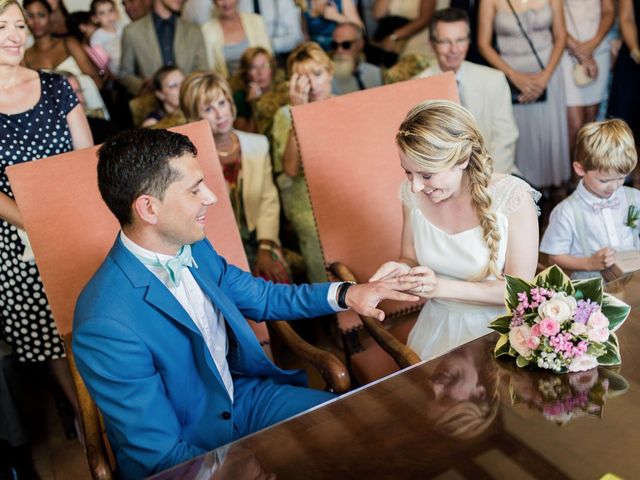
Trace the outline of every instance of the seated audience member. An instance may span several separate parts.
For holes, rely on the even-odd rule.
[[[102,415],[121,479],[141,478],[172,466],[334,398],[330,393],[307,389],[303,372],[279,370],[267,357],[244,317],[258,320],[295,319],[326,315],[349,306],[359,313],[382,319],[384,314],[375,307],[381,299],[416,300],[415,296],[400,292],[417,284],[391,281],[349,286],[343,283],[294,286],[270,283],[228,264],[204,237],[207,208],[216,202],[216,196],[204,185],[194,146],[186,136],[164,130],[138,129],[121,133],[104,144],[98,152],[98,185],[103,198],[122,226],[107,257],[79,296],[74,317],[73,349],[78,369]]]
[[[511,93],[505,75],[499,70],[465,61],[465,57],[471,41],[470,34],[469,19],[465,12],[459,9],[447,9],[434,12],[430,28],[430,37],[437,61],[418,75],[418,79],[449,71],[455,72],[461,104],[471,111],[483,136],[488,150],[494,161],[494,171],[501,173],[518,173],[515,164],[515,149],[518,133],[511,102]]]
[[[549,261],[573,272],[572,278],[578,279],[600,276],[601,271],[613,265],[615,261],[615,251],[639,250],[640,221],[637,208],[640,204],[640,190],[622,186],[626,177],[632,172],[638,162],[632,132],[624,121],[616,119],[599,122],[589,123],[580,129],[576,138],[574,170],[581,179],[575,191],[552,211],[549,223],[541,242],[540,251],[549,254]]]
[[[155,125],[162,119],[172,114],[180,108],[180,89],[185,77],[183,73],[179,68],[172,66],[163,66],[154,74],[153,81],[154,92],[159,104],[158,108],[149,114],[142,124],[143,127],[149,127]]]
[[[366,62],[363,58],[363,51],[365,43],[363,29],[354,23],[342,23],[336,27],[333,33],[333,39],[330,45],[335,69],[333,84],[333,92],[339,95],[382,85],[381,71],[379,67]]]
[[[66,70],[78,75],[87,75],[99,89],[104,81],[80,44],[74,37],[57,37],[53,35],[50,21],[52,10],[47,0],[25,0],[23,6],[26,12],[27,23],[34,38],[34,45],[27,49],[24,56],[24,62],[27,67],[36,70],[40,69],[51,70]]]
[[[115,77],[118,74],[121,54],[121,41],[123,28],[123,24],[119,21],[114,0],[92,0],[90,7],[93,22],[99,26],[91,36],[90,41],[91,46],[100,46],[109,56],[109,70]]]
[[[301,252],[303,256],[308,279],[312,281],[322,281],[327,279],[322,253],[297,144],[294,136],[290,106],[300,105],[327,99],[332,96],[333,64],[325,52],[315,42],[306,42],[294,50],[288,58],[287,69],[289,76],[289,89],[290,105],[282,106],[275,115],[271,132],[274,170],[285,216],[292,225],[297,235]]]
[[[374,36],[377,45],[385,51],[392,52],[401,56],[413,53],[427,54],[432,58],[433,52],[424,49],[429,49],[428,38],[428,26],[436,6],[436,0],[376,0],[373,6],[373,13],[378,21],[378,26]]]
[[[257,132],[257,127],[255,119],[253,115],[253,105],[265,94],[271,91],[273,85],[276,72],[276,65],[275,60],[267,50],[261,47],[253,47],[246,50],[240,59],[239,75],[243,88],[233,92],[233,98],[237,112],[234,126],[240,130],[251,132]]]
[[[91,46],[90,41],[91,37],[97,29],[96,25],[92,22],[92,14],[88,11],[76,11],[68,15],[66,19],[68,34],[75,39],[81,44],[87,55],[97,69],[100,76],[104,78],[107,74],[111,73],[109,70],[109,62],[110,58],[108,53],[100,46]]]
[[[234,130],[233,125],[236,111],[229,85],[221,75],[211,72],[199,72],[191,74],[184,82],[180,97],[181,108],[187,121],[206,120],[209,124],[215,141],[218,157],[222,166],[228,190],[245,251],[254,274],[276,282],[285,283],[290,281],[289,269],[281,251],[279,238],[280,216],[280,204],[277,190],[273,182],[271,162],[268,140],[265,136]]]
[[[271,53],[271,45],[264,21],[260,15],[249,13],[239,12],[235,0],[213,0],[216,10],[213,17],[202,26],[202,33],[204,38],[206,53],[210,68],[222,75],[226,78],[236,72],[242,55],[247,48],[260,46]]]
[[[122,52],[119,76],[121,81],[134,96],[151,90],[152,77],[159,68],[164,65],[175,65],[186,74],[196,70],[204,70],[208,68],[202,35],[198,27],[181,19],[179,15],[183,0],[154,0],[152,12],[126,26],[123,32],[122,43]],[[157,40],[157,45],[149,45],[149,39]]]
[[[57,36],[63,36],[67,34],[66,23],[66,19],[69,13],[65,5],[64,0],[47,0],[47,3],[51,6],[50,23],[51,24],[50,29],[51,33]]]
[[[438,100],[424,102],[416,106],[407,114],[396,135],[400,164],[407,177],[400,187],[404,221],[401,236],[400,260],[384,263],[373,276],[372,280],[395,277],[421,281],[421,286],[412,292],[428,300],[409,335],[407,343],[423,360],[431,359],[489,332],[489,322],[504,313],[505,274],[528,279],[534,277],[538,255],[538,225],[534,200],[540,196],[525,182],[511,175],[493,174],[492,161],[471,113],[463,107],[451,101]]]
[[[81,86],[76,76],[70,72],[62,71],[57,71],[57,73],[65,77],[75,94],[87,117],[87,119],[93,138],[95,144],[100,144],[120,131],[118,124],[111,120],[107,120],[91,111],[87,107],[87,103]]]
[[[353,0],[305,0],[306,8],[303,13],[304,22],[303,26],[309,39],[310,40],[320,45],[325,51],[329,51],[333,32],[337,25],[341,23],[353,23],[363,28],[363,23],[359,15],[355,4]]]
[[[130,19],[133,22],[143,17],[149,13],[151,1],[149,0],[123,0],[122,4],[127,15]]]

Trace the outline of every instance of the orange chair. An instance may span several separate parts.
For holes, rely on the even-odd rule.
[[[427,99],[445,99],[459,101],[454,74],[450,73],[429,78],[408,81],[355,93],[292,108],[293,121],[325,262],[328,266],[340,261],[344,265],[332,265],[332,273],[346,280],[350,269],[357,280],[366,281],[383,262],[399,258],[402,221],[402,210],[399,198],[399,188],[405,176],[399,164],[395,135],[406,114],[413,106]],[[354,377],[364,383],[419,361],[419,357],[403,344],[416,317],[411,315],[393,327],[394,339],[375,319],[360,319],[351,311],[338,314],[338,325]],[[416,310],[416,305],[388,303],[382,305],[388,316],[406,317],[405,313]],[[361,345],[363,323],[380,345],[368,349]],[[392,356],[385,355],[383,349]]]
[[[88,280],[103,261],[119,230],[119,225],[102,201],[96,183],[96,147],[7,168],[7,172],[25,224],[58,330],[64,338],[83,417],[87,460],[94,479],[112,479],[115,466],[99,412],[75,367],[71,346],[73,312],[77,297]],[[173,129],[189,136],[199,151],[198,159],[205,175],[205,181],[212,190],[218,193],[218,203],[211,207],[206,232],[208,238],[228,261],[248,271],[248,264],[228,196],[224,194],[226,188],[208,123],[202,121]],[[349,389],[350,381],[345,367],[334,355],[309,345],[296,334],[286,321],[268,322],[292,351],[318,369],[330,390],[341,394]],[[260,343],[271,357],[269,334],[265,323],[249,321]]]

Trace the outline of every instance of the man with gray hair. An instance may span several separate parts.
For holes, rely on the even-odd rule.
[[[332,56],[335,67],[334,79],[332,89],[335,94],[344,94],[382,85],[382,80],[380,68],[363,60],[364,36],[362,28],[354,23],[343,23],[337,25],[334,31],[331,44]]]

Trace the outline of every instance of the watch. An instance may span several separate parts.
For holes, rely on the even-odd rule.
[[[338,287],[337,302],[338,306],[343,309],[347,309],[348,307],[346,303],[346,296],[348,289],[352,286],[356,284],[355,282],[344,282]]]

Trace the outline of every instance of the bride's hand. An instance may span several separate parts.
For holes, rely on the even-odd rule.
[[[433,298],[437,296],[438,279],[433,270],[425,266],[417,266],[412,268],[402,276],[401,280],[407,282],[417,282],[418,286],[417,287],[407,291],[407,293],[411,293],[419,296],[423,298]]]
[[[372,282],[394,278],[399,276],[408,274],[411,268],[408,264],[392,261],[383,264],[373,275],[368,281]]]

